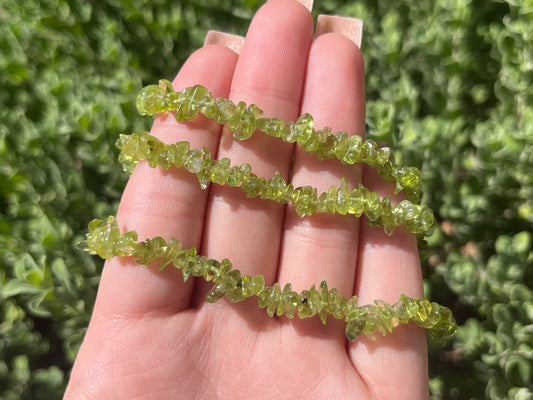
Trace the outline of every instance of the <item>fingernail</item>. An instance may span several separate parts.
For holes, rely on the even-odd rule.
[[[296,0],[305,7],[311,12],[313,7],[313,4],[314,0]]]
[[[320,34],[333,33],[340,33],[347,37],[356,44],[359,48],[361,47],[362,35],[363,21],[360,19],[336,16],[323,15],[319,15],[317,21],[315,34],[317,38]]]
[[[212,44],[216,44],[224,46],[229,48],[233,50],[239,55],[244,42],[244,37],[237,35],[227,33],[223,32],[210,30],[207,34],[204,42],[204,46]]]

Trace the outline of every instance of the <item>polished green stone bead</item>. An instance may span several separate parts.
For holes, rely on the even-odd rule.
[[[217,123],[223,125],[229,122],[230,119],[235,111],[236,105],[231,101],[227,99],[218,96],[215,100],[214,115],[213,117]]]
[[[381,202],[380,213],[381,221],[381,225],[383,225],[386,235],[391,236],[394,232],[396,228],[395,221],[393,216],[392,211],[391,201],[389,197],[384,197]]]
[[[233,268],[233,266],[230,260],[226,258],[224,258],[220,263],[218,270],[216,271],[216,275],[214,276],[213,281],[217,282],[224,278]]]
[[[347,186],[346,180],[343,177],[341,180],[341,187],[337,191],[336,202],[335,206],[336,212],[342,215],[346,215],[348,213],[350,204],[349,198],[351,193]]]
[[[362,322],[363,324],[362,334],[367,335],[372,335],[378,326],[379,325],[379,321],[376,316],[372,314],[368,314]]]
[[[115,247],[114,254],[116,256],[129,256],[133,255],[137,247],[138,236],[135,231],[131,231],[125,233],[118,238],[114,244],[114,249]]]
[[[356,163],[360,161],[361,154],[362,148],[362,138],[357,135],[349,137],[347,143],[345,153],[338,159],[344,164],[351,165]]]
[[[414,167],[406,167],[404,173],[399,177],[399,181],[402,187],[407,188],[412,188],[417,187],[420,183],[420,173],[418,169]]]
[[[201,101],[209,94],[208,89],[200,85],[195,85],[195,86],[186,88],[181,92],[183,96],[183,100],[180,105],[180,108],[176,109],[175,118],[180,122],[192,120],[197,116],[201,109]]]
[[[347,313],[346,312],[345,320],[347,323],[350,322],[357,321],[355,320],[360,320],[365,311],[364,306],[358,307],[360,306],[355,306],[357,307],[350,307]]]
[[[232,128],[230,119],[230,129],[234,131],[234,137],[240,140],[244,140],[250,138],[256,130],[256,120],[262,117],[262,111],[256,105],[252,104],[244,110],[240,119],[234,129]]]
[[[243,114],[246,109],[246,103],[242,101],[241,101],[237,103],[228,120],[228,126],[229,130],[233,131],[237,130],[241,122],[243,115]]]
[[[212,171],[213,167],[216,163],[216,161],[211,160],[207,160],[203,159],[202,164],[200,171],[196,174],[198,179],[200,188],[202,189],[206,189],[209,185],[211,182]]]
[[[158,236],[151,239],[147,239],[144,243],[147,247],[147,256],[145,260],[145,263],[149,264],[154,261],[160,259],[165,253],[167,248],[167,244],[164,238]]]
[[[382,164],[381,163],[378,167],[377,166],[379,175],[386,181],[390,181],[394,180],[394,166],[393,162],[390,160]]]
[[[266,286],[258,295],[258,305],[261,307],[259,308],[263,308],[267,307],[272,289],[272,287],[271,287]]]
[[[317,130],[317,135],[319,138],[320,143],[318,148],[315,153],[318,160],[325,160],[330,159],[334,157],[339,143],[339,137],[341,137],[344,132],[340,132],[335,134],[331,134],[331,128],[321,128],[318,132]]]
[[[330,305],[331,310],[331,314],[334,318],[339,319],[344,319],[347,313],[348,308],[347,304],[347,300],[346,298],[341,296],[337,296],[334,302]]]
[[[328,192],[324,192],[319,195],[319,196],[317,200],[317,212],[323,213],[330,212],[334,212],[335,208],[335,200],[331,198],[328,194]]]
[[[412,188],[406,188],[405,190],[408,201],[409,200],[415,204],[420,204],[422,195],[422,191],[420,185],[419,186]]]
[[[242,288],[243,294],[247,297],[256,296],[263,291],[265,287],[265,283],[263,275],[256,275],[252,277],[245,275],[242,280]]]
[[[149,141],[150,136],[151,137],[148,133],[143,133],[145,134],[140,135],[138,139],[138,140],[137,144],[136,142],[135,153],[131,155],[136,158],[138,160],[140,160],[147,157],[145,155],[151,151],[150,145],[156,141]]]
[[[327,213],[335,210],[335,199],[333,199],[329,196],[328,192],[323,192],[319,195],[318,196],[317,201],[316,212],[323,213]]]
[[[423,228],[423,222],[420,211],[419,207],[411,203],[411,206],[404,206],[404,211],[405,225],[407,229],[411,232],[416,233],[420,233]]]
[[[278,316],[282,316],[285,314],[286,308],[287,303],[284,294],[285,289],[287,289],[287,284],[282,291],[280,288],[281,291],[279,300],[277,305],[276,314]],[[289,290],[291,286],[289,282]],[[268,313],[268,309],[267,307],[267,311]]]
[[[285,131],[286,125],[285,121],[277,118],[261,118],[256,121],[256,128],[268,135],[274,137],[281,137],[283,132]]]
[[[347,198],[347,213],[351,214],[359,218],[363,213],[365,208],[365,199],[364,195],[360,189],[356,188],[351,191],[350,192]]]
[[[214,118],[215,114],[215,101],[212,94],[210,93],[206,93],[208,94],[198,101],[198,106],[200,109],[200,113],[204,115],[205,117],[210,118]]]
[[[253,285],[252,277],[248,275],[244,275],[242,278],[240,285],[241,293],[244,298],[247,298],[252,296],[253,295],[251,291],[251,289]]]
[[[312,290],[317,290],[313,287],[309,290],[303,290],[299,295],[298,308],[297,306],[298,314],[298,318],[303,319],[308,318],[316,315],[317,311],[316,306],[313,301],[313,295]]]
[[[202,168],[203,160],[201,151],[196,149],[191,149],[193,150],[189,150],[184,162],[184,166],[188,171],[192,173],[196,173],[200,172]]]
[[[420,299],[416,299],[415,303],[417,304],[417,312],[416,319],[420,322],[425,322],[432,311],[431,305],[429,301],[425,298],[418,298]]]
[[[313,152],[317,149],[319,144],[317,136],[315,131],[313,127],[313,119],[310,114],[304,114],[299,117],[294,125],[294,129],[295,133],[296,141],[306,152]]]
[[[228,185],[233,187],[237,187],[241,185],[251,174],[251,167],[248,163],[244,163],[239,166],[232,167],[228,172],[227,179]]]
[[[398,310],[398,314],[401,322],[407,322],[418,314],[418,306],[415,301],[411,298],[402,294],[400,297],[400,302],[403,306],[402,311]]]
[[[313,215],[316,210],[317,202],[317,192],[315,187],[308,186],[301,187],[295,188],[292,197],[292,202],[299,217],[303,217],[307,215]]]
[[[210,259],[209,259],[207,263],[203,272],[203,278],[208,282],[214,279],[218,276],[219,273],[221,268],[221,263],[216,260]]]
[[[138,111],[140,115],[152,115],[165,112],[167,112],[166,89],[161,87],[157,85],[150,85],[143,88],[140,92],[137,98],[136,105]]]
[[[167,170],[173,165],[174,165],[174,153],[168,149],[160,152],[159,155],[158,165],[164,169]]]
[[[351,311],[358,308],[359,306],[359,301],[358,297],[354,295],[349,299],[348,299],[347,303],[346,314]]]
[[[247,297],[241,286],[242,285],[242,281],[241,281],[237,283],[237,287],[227,291],[226,294],[226,298],[227,298],[229,302],[234,303],[244,301]]]
[[[382,147],[377,150],[376,159],[377,166],[382,166],[386,164],[390,161],[391,157],[391,151],[389,147]],[[385,179],[383,176],[382,177]]]
[[[395,226],[402,226],[405,224],[404,211],[403,207],[401,203],[394,205],[391,210],[391,213],[394,223]]]
[[[227,172],[226,178],[227,180],[228,185],[232,187],[239,187],[241,184],[243,175],[240,168],[237,166],[232,166]]]
[[[291,121],[287,123],[286,124],[281,134],[281,139],[285,142],[289,143],[293,143],[296,142],[297,132],[296,123]]]
[[[334,154],[335,157],[340,160],[346,153],[348,149],[348,135],[347,133],[343,131],[339,131],[332,134],[337,138],[337,143],[335,147]]]
[[[190,267],[190,274],[194,277],[203,277],[203,275],[206,269],[208,262],[208,258],[204,256],[198,256],[195,263],[191,263],[189,267]]]
[[[229,158],[223,158],[212,165],[211,174],[210,178],[212,182],[217,183],[215,184],[223,185],[227,183],[227,177],[231,167]]]
[[[169,146],[168,152],[172,154],[171,159],[172,157],[175,167],[181,167],[184,163],[188,156],[190,148],[189,142],[181,141]]]
[[[239,270],[231,270],[226,274],[219,280],[215,281],[215,283],[209,292],[207,293],[206,298],[207,302],[213,303],[217,301],[231,292],[236,290],[238,283],[242,278]]]
[[[365,327],[365,321],[357,318],[350,321],[346,323],[345,330],[345,334],[348,340],[350,341],[354,341],[362,334],[363,330]]]
[[[330,307],[330,303],[335,300],[330,297],[330,293],[328,289],[326,281],[322,281],[320,285],[320,291],[317,291],[318,295],[317,297],[318,301],[317,309],[319,317],[323,324],[325,325],[327,321],[328,313],[329,315],[331,310]]]
[[[122,165],[124,171],[129,175],[133,172],[134,169],[138,162],[138,160],[136,156],[140,138],[138,134],[128,135],[121,134],[115,145],[121,151],[119,155],[119,161]]]
[[[167,95],[173,93],[175,93],[175,91],[173,87],[172,82],[166,79],[159,79],[158,82],[159,87],[163,88],[166,91]]]
[[[154,168],[159,165],[160,154],[164,149],[167,146],[158,139],[150,135],[146,135],[141,137],[141,143],[145,143],[147,147],[147,150],[145,154],[145,160],[149,162],[150,167]],[[141,157],[144,154],[140,154]]]
[[[261,275],[255,275],[252,279],[252,285],[250,289],[250,290],[253,295],[257,295],[262,291],[264,290],[265,286],[265,281],[263,276]]]
[[[366,139],[362,145],[361,152],[361,161],[365,163],[371,167],[374,167],[378,165],[377,159],[379,147],[375,141],[371,139]]]
[[[437,348],[441,348],[445,346],[449,341],[451,337],[455,332],[451,334],[449,332],[445,331],[429,330],[427,333],[428,340],[433,347]]]
[[[97,219],[92,220],[89,224],[89,232],[86,238],[87,246],[93,249],[96,254],[103,258],[110,258],[115,256],[115,247],[114,245],[120,237],[120,232],[118,226],[118,224],[114,218],[110,217],[107,222]]]
[[[287,189],[287,185],[284,179],[280,173],[277,170],[273,177],[267,181],[265,186],[261,194],[261,199],[266,199],[275,200],[280,202],[284,197],[284,195]]]
[[[429,307],[427,310],[427,319],[418,325],[426,329],[438,328],[441,323],[442,325],[442,316],[440,312],[440,305],[434,302],[431,302]],[[426,299],[428,303],[430,302]]]
[[[241,190],[246,194],[248,198],[254,198],[260,195],[263,189],[266,185],[266,179],[262,177],[257,177],[255,174],[251,173],[248,177],[244,179],[241,186]]]
[[[423,223],[423,228],[422,228],[424,235],[429,236],[433,233],[435,226],[435,218],[433,213],[430,208],[424,205],[423,204],[420,208],[420,212]]]
[[[297,310],[298,305],[300,298],[298,293],[292,290],[292,285],[288,282],[284,287],[281,295],[283,307],[280,311],[280,307],[278,307],[277,315],[279,316],[285,314],[287,318],[293,318]]]
[[[290,203],[292,200],[295,189],[293,185],[294,184],[288,184],[285,190],[277,200],[278,202],[283,204]]]
[[[376,221],[380,216],[381,205],[381,201],[378,193],[374,192],[368,192],[365,196],[365,214],[370,221]]]
[[[245,276],[240,278],[240,271],[238,276],[240,279],[238,280],[233,288],[227,291],[226,296],[228,300],[232,303],[238,302],[242,301],[251,296],[248,288],[246,287],[250,278],[249,276]]]
[[[397,316],[399,323],[405,324],[406,323],[410,320],[410,316],[408,310],[407,311],[407,306],[404,301],[401,300],[392,306]]]
[[[272,287],[272,289],[269,294],[269,296],[267,300],[267,314],[271,317],[273,316],[276,311],[281,300],[281,290],[280,286],[278,282],[276,282]]]
[[[166,103],[167,101],[166,107],[167,111],[171,111],[176,110],[180,108],[185,99],[182,93],[180,92],[173,92],[169,93],[167,90],[166,99]]]
[[[377,307],[378,314],[381,322],[378,328],[383,335],[392,332],[395,327],[398,326],[399,322],[398,317],[393,307],[389,304],[385,302],[380,300],[376,300],[375,304]]]
[[[183,249],[175,258],[173,262],[174,266],[182,271],[184,281],[188,280],[192,268],[192,264],[195,264],[198,256],[195,248],[191,248],[189,249]]]
[[[188,265],[191,260],[195,260],[197,256],[197,252],[195,248],[185,248],[178,251],[176,255],[172,261],[172,265],[173,264],[175,268],[182,270]]]

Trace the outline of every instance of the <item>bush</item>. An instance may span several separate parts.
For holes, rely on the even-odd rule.
[[[436,212],[439,225],[429,244],[429,257],[424,266],[427,294],[437,301],[452,306],[461,328],[448,348],[430,353],[432,399],[533,399],[533,257],[531,228],[533,220],[533,44],[533,4],[529,1],[442,0],[415,2],[386,0],[324,1],[315,3],[315,12],[360,17],[365,23],[362,49],[366,60],[368,134],[374,138],[388,141],[402,160],[422,168],[426,203]],[[133,101],[139,88],[162,77],[171,78],[192,50],[200,46],[208,28],[244,34],[259,1],[211,0],[190,1],[94,0],[88,3],[59,0],[0,1],[0,208],[0,399],[59,399],[89,319],[103,262],[76,250],[76,243],[83,237],[89,218],[114,214],[125,180],[113,145],[118,133],[144,130],[150,122],[137,116]]]

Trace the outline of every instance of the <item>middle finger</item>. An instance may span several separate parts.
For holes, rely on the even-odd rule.
[[[270,0],[258,11],[251,24],[235,70],[229,98],[234,102],[243,101],[249,104],[257,104],[264,112],[264,117],[274,117],[293,121],[298,115],[309,47],[313,37],[313,21],[309,10],[296,1]],[[228,257],[236,267],[251,275],[262,274],[267,284],[272,284],[277,274],[281,230],[284,214],[284,205],[259,199],[248,199],[243,192],[227,186],[213,186],[202,252],[214,258]],[[229,157],[232,165],[250,163],[253,173],[260,177],[271,178],[277,170],[287,179],[289,173],[293,148],[293,144],[285,144],[278,138],[273,138],[257,132],[247,141],[236,140],[225,129],[218,149],[218,158]]]

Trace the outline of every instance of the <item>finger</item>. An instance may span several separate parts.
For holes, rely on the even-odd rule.
[[[199,247],[201,239],[207,193],[199,189],[197,178],[182,169],[172,168],[166,171],[161,168],[150,168],[146,162],[140,162],[129,179],[120,204],[117,218],[123,231],[136,230],[140,240],[161,236],[167,240],[174,237],[183,242],[185,247]],[[189,305],[192,287],[190,283],[185,284],[178,270],[167,268],[160,272],[155,268],[136,265],[131,258],[118,258],[107,261],[102,275],[95,314],[122,315],[142,315],[155,310],[179,311]],[[204,85],[217,96],[227,96],[238,55],[233,51],[224,46],[212,45],[203,48],[191,55],[177,76],[173,84],[177,91],[197,83]],[[178,123],[172,114],[159,116],[154,123],[151,134],[168,143],[184,140],[191,141],[191,149],[206,145],[212,152],[216,152],[221,128],[212,121],[202,117],[186,124]]]
[[[398,398],[426,398],[428,393],[427,382],[427,351],[424,331],[420,328],[412,326],[400,326],[387,336],[371,338],[362,337],[350,345],[349,352],[353,363],[369,387],[375,388],[375,399]],[[382,228],[369,226],[363,221],[360,230],[360,254],[356,280],[355,293],[359,296],[360,304],[369,304],[378,298],[392,304],[398,301],[401,294],[405,294],[411,297],[423,297],[422,277],[415,236],[404,229],[398,229],[391,237],[387,237]],[[376,171],[365,167],[364,174],[364,183],[370,190],[378,192],[382,196],[392,197],[393,189],[392,183],[383,181]]]
[[[326,280],[329,288],[337,288],[342,296],[350,297],[352,293],[357,259],[359,220],[352,215],[315,214],[309,217],[299,218],[292,206],[288,211],[285,220],[282,261],[279,278],[280,282],[291,282],[295,290],[309,289],[313,285],[319,286],[321,281]],[[349,135],[364,135],[364,66],[361,52],[354,42],[348,38],[350,33],[360,25],[360,20],[354,20],[345,27],[346,34],[330,33],[320,25],[320,18],[316,29],[323,34],[316,38],[311,48],[308,63],[306,81],[302,104],[301,113],[309,113],[313,116],[316,130],[325,127],[331,127],[334,132],[344,131]],[[292,182],[295,187],[310,185],[318,189],[318,193],[325,192],[333,185],[340,187],[341,180],[344,176],[352,188],[361,181],[361,165],[343,165],[337,160],[319,161],[316,156],[306,153],[301,146],[296,146]],[[337,338],[344,343],[344,328],[341,324],[337,325]],[[320,324],[319,320],[313,318],[313,323],[305,323],[306,326]],[[300,326],[302,322],[294,322]]]
[[[264,116],[293,120],[297,117],[304,80],[307,55],[313,32],[313,22],[310,12],[296,1],[273,0],[266,3],[257,13],[251,23],[233,78],[230,99],[258,105],[264,112]],[[274,202],[258,199],[248,199],[244,193],[231,187],[213,186],[206,233],[204,238],[203,253],[215,258],[228,257],[236,267],[251,275],[263,274],[266,281],[272,283],[277,273],[281,228],[285,207]],[[279,139],[256,132],[251,139],[244,141],[235,140],[229,132],[224,132],[219,149],[219,158],[229,157],[234,165],[249,163],[256,176],[270,178],[278,170],[287,178],[291,161],[293,145],[284,143]]]

